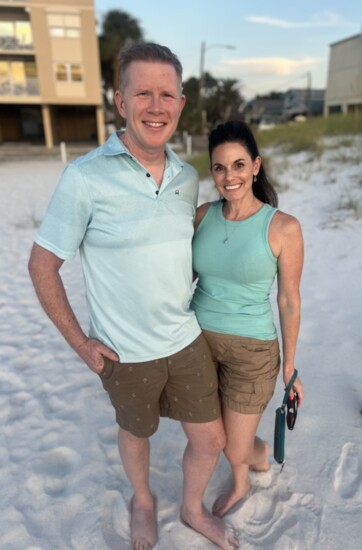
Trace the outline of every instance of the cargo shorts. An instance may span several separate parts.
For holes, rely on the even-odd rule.
[[[280,368],[280,356],[278,340],[261,340],[234,335],[224,334],[202,330],[218,367],[218,374],[220,398],[223,405],[234,411],[245,414],[261,414],[266,408],[274,393],[277,378]]]
[[[218,394],[218,383],[216,367],[204,336],[200,334],[197,339],[180,351],[170,356],[150,361],[135,363],[116,362],[105,358],[104,368],[99,376],[115,410],[116,421],[120,427],[139,437],[149,437],[157,430],[160,415],[183,422],[198,423],[210,422],[221,416],[221,409]]]

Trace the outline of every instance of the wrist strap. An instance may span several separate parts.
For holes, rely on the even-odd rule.
[[[282,406],[286,405],[288,398],[289,394],[291,390],[295,380],[297,377],[298,373],[297,369],[294,369],[294,372],[287,387],[286,387],[284,396]]]

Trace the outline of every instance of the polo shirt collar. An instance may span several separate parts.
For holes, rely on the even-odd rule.
[[[119,137],[125,132],[123,131],[116,131],[108,138],[104,145],[103,151],[105,156],[113,156],[121,154],[130,154],[128,149],[125,146]],[[165,148],[168,159],[171,165],[177,166],[182,168],[184,164],[178,156],[174,152],[170,146],[166,145]]]
[[[121,154],[129,154],[128,149],[124,145],[120,138],[124,131],[116,131],[108,138],[104,145],[103,151],[105,156],[113,156]]]

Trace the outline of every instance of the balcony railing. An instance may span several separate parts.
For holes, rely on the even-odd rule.
[[[15,84],[9,80],[5,80],[0,83],[0,96],[35,96],[39,95],[39,84],[37,78],[29,78],[23,83],[19,83]]]
[[[32,51],[34,48],[32,43],[27,42],[22,43],[19,39],[13,36],[9,36],[3,37],[0,36],[0,50],[5,51]]]

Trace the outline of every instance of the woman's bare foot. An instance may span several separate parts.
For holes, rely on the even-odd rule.
[[[150,506],[140,506],[135,503],[135,498],[133,497],[130,504],[131,521],[130,519],[131,538],[132,550],[151,550],[157,541],[157,525],[154,500]]]
[[[250,495],[251,491],[251,486],[249,485],[246,490],[241,491],[237,491],[233,488],[230,492],[223,494],[218,497],[214,503],[212,511],[215,516],[220,518],[227,514],[233,507],[237,505],[241,506],[247,499]]]
[[[191,528],[204,536],[216,545],[223,550],[236,550],[240,547],[237,531],[229,524],[225,524],[221,519],[213,517],[207,510],[203,509],[201,513],[197,515],[188,513],[185,511],[181,511],[180,519],[184,525]]]
[[[249,469],[255,472],[266,472],[270,470],[269,454],[270,450],[269,444],[267,442],[263,441],[264,447],[263,459],[259,462],[255,464],[249,465]]]

